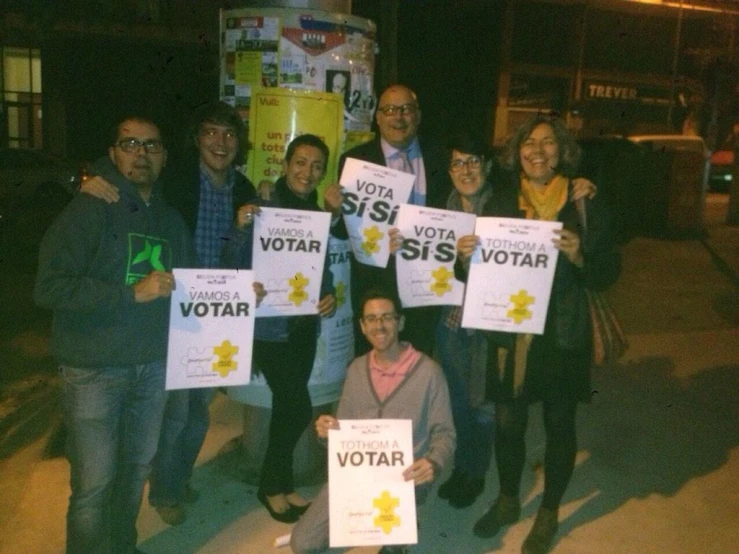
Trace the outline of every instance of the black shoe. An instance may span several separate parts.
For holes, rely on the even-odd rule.
[[[532,528],[524,542],[522,548],[522,554],[546,554],[549,550],[558,529],[558,511],[544,508],[540,508],[538,512]]]
[[[445,499],[449,499],[460,490],[463,485],[467,480],[466,474],[459,469],[455,468],[450,476],[439,488],[437,493],[440,498]]]
[[[277,521],[285,523],[293,523],[297,522],[299,518],[299,514],[297,513],[292,505],[288,509],[283,512],[278,512],[273,509],[269,503],[264,493],[258,490],[257,494],[257,498],[264,506],[268,511],[271,517]]]
[[[486,513],[475,524],[473,528],[473,533],[477,536],[483,538],[490,538],[496,535],[502,527],[515,523],[520,517],[521,510],[518,498],[508,497],[501,494],[496,501]]]
[[[310,507],[311,503],[305,504],[307,505],[300,506],[293,504],[290,503],[291,508],[296,512],[298,516],[302,516],[308,509]]]
[[[477,498],[484,490],[485,481],[484,478],[469,478],[449,498],[449,504],[453,507],[459,509],[465,508],[471,506]]]

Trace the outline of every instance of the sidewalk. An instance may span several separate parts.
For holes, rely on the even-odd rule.
[[[737,316],[737,286],[725,268],[739,269],[739,229],[707,221],[708,235],[704,242],[636,238],[624,248],[624,274],[609,295],[622,319],[632,345],[618,367],[594,372],[592,404],[583,406],[578,415],[579,446],[576,470],[560,513],[560,532],[551,554],[731,554],[739,543],[739,402],[739,320]],[[179,527],[167,527],[145,501],[139,518],[140,550],[149,554],[279,554],[290,550],[273,548],[274,539],[289,532],[290,526],[273,522],[255,498],[255,488],[238,481],[233,469],[233,440],[242,433],[242,408],[219,393],[212,406],[212,422],[195,474],[195,485],[201,492],[200,500],[189,508],[187,521]],[[44,389],[25,388],[37,411],[24,420],[35,438],[15,445],[10,456],[0,457],[0,554],[60,554],[64,551],[65,517],[68,494],[68,463],[62,458],[44,459],[58,396],[54,376]],[[539,408],[533,408],[527,440],[528,450],[522,489],[524,506],[522,520],[491,540],[475,539],[470,529],[497,494],[497,481],[491,468],[484,495],[470,508],[456,511],[433,495],[421,512],[420,542],[412,552],[426,554],[519,553],[541,498],[544,437]],[[378,548],[351,549],[351,554],[374,554]],[[310,497],[316,488],[300,489]]]

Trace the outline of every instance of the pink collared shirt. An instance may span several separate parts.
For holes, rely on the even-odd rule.
[[[421,353],[414,348],[410,343],[404,342],[400,344],[403,349],[397,362],[393,363],[389,368],[383,368],[377,362],[374,350],[369,353],[369,365],[371,381],[376,394],[380,401],[384,401],[399,385],[410,370],[420,359]]]

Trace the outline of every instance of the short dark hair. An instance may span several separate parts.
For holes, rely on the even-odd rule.
[[[394,294],[385,289],[379,288],[373,288],[366,291],[361,297],[359,318],[361,319],[364,315],[364,310],[365,306],[369,301],[382,299],[390,301],[393,305],[396,314],[400,316],[402,313],[402,307],[399,298]]]
[[[451,163],[452,156],[454,151],[466,154],[477,156],[486,160],[490,160],[490,149],[487,143],[480,134],[470,131],[459,131],[452,134],[447,141],[447,164]]]
[[[521,146],[539,124],[546,124],[553,128],[559,149],[559,164],[555,171],[559,174],[572,178],[576,176],[576,172],[579,165],[581,150],[574,137],[565,126],[561,119],[555,114],[538,114],[517,128],[507,141],[499,159],[501,166],[517,175],[521,173],[520,154]]]
[[[230,105],[222,101],[206,103],[196,110],[190,125],[187,138],[188,144],[197,146],[201,127],[204,123],[208,123],[230,127],[235,130],[238,142],[237,152],[234,161],[234,165],[243,165],[246,161],[246,154],[249,149],[249,144],[247,134],[247,129],[238,111]]]
[[[110,146],[115,146],[120,135],[121,128],[123,124],[129,121],[134,121],[140,123],[148,124],[156,127],[159,132],[161,141],[166,144],[165,138],[160,125],[147,115],[139,114],[129,114],[119,119],[111,129],[109,137],[110,137]]]
[[[319,149],[324,156],[326,164],[328,163],[329,157],[329,148],[321,138],[312,134],[304,134],[298,136],[291,141],[287,148],[284,160],[289,163],[296,149],[300,146],[311,146]]]

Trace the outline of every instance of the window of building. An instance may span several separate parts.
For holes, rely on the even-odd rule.
[[[0,59],[0,83],[2,87],[2,99],[4,119],[2,131],[0,137],[10,148],[43,148],[42,106],[41,55],[39,49],[16,47],[2,47]]]

